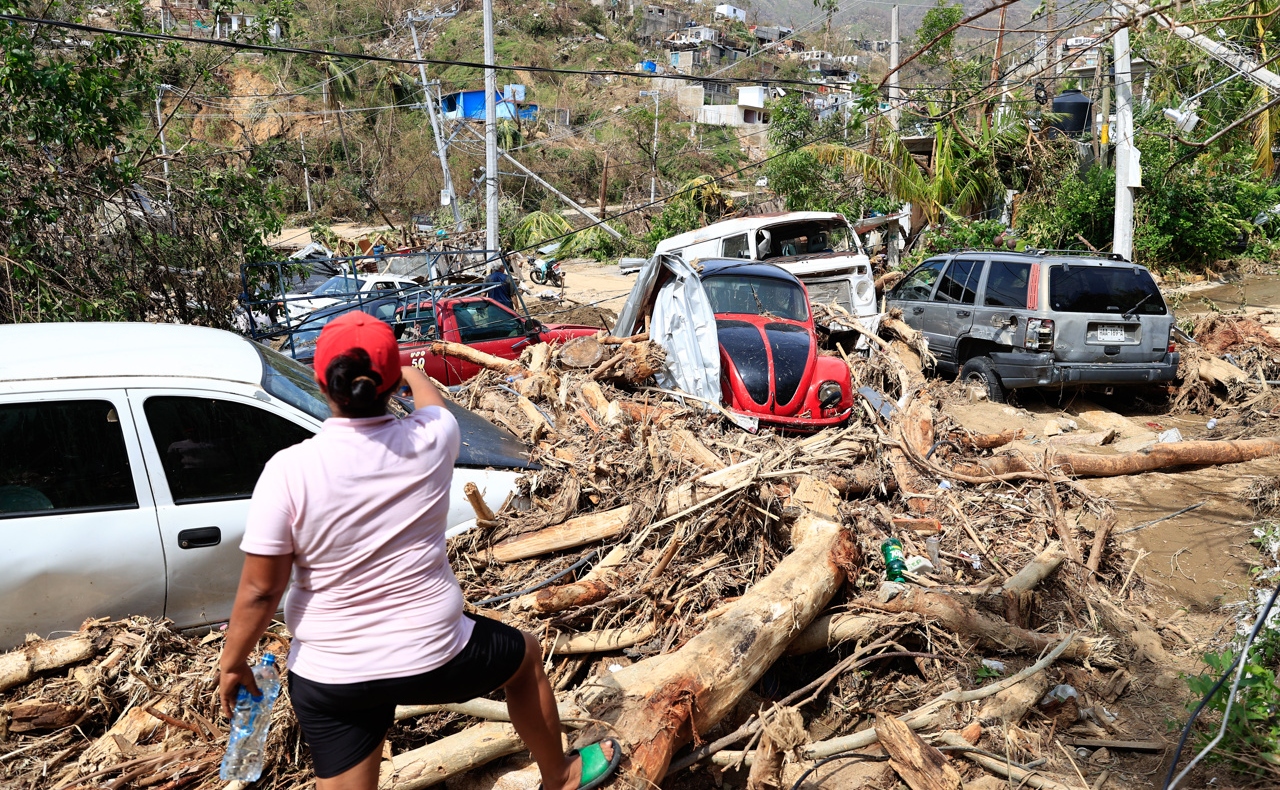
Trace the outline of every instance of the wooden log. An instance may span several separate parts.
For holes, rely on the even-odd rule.
[[[947,761],[940,751],[924,742],[907,724],[891,716],[876,714],[876,727],[880,743],[891,758],[889,764],[912,790],[959,790],[962,784],[960,775]]]
[[[379,790],[419,790],[439,783],[491,761],[521,751],[524,747],[513,726],[505,723],[487,722],[432,742],[425,746],[393,756],[391,760],[382,762],[378,785]]]
[[[959,444],[976,449],[983,450],[995,449],[1004,446],[1025,436],[1025,431],[1021,429],[1011,429],[991,434],[980,434],[964,432],[953,433],[950,438]]]
[[[636,403],[631,401],[618,401],[613,404],[615,408],[623,413],[634,422],[643,422],[647,421],[657,425],[665,427],[671,424],[675,411],[666,407]]]
[[[0,656],[0,692],[28,682],[41,673],[87,660],[95,655],[99,648],[91,634],[76,634],[71,636],[29,644]]]
[[[1008,578],[1002,586],[1002,590],[1007,593],[1011,592],[1018,593],[1030,591],[1040,584],[1043,580],[1055,572],[1066,559],[1066,554],[1060,541],[1053,541],[1029,563],[1012,576]]]
[[[674,455],[704,469],[709,472],[723,469],[726,465],[719,456],[704,445],[689,430],[682,428],[677,428],[671,432],[669,444],[667,449]]]
[[[460,359],[490,370],[494,370],[507,375],[514,375],[527,372],[524,366],[518,362],[501,358],[478,350],[468,345],[446,341],[435,341],[430,344],[430,352],[437,356],[448,356]]]
[[[540,342],[527,348],[524,355],[528,356],[527,368],[534,375],[548,372],[552,349],[550,345],[544,342]]]
[[[472,507],[477,519],[491,522],[495,520],[495,515],[485,502],[477,486],[472,482],[467,482],[464,487],[464,493],[468,501]]]
[[[31,702],[7,705],[0,709],[0,715],[5,721],[0,724],[0,731],[6,730],[11,733],[18,733],[62,728],[77,723],[85,713],[84,708],[55,702]]]
[[[946,594],[905,586],[901,592],[886,602],[875,599],[862,599],[867,607],[893,613],[913,613],[936,621],[952,633],[976,638],[983,646],[994,649],[1027,652],[1041,652],[1060,641],[1055,635],[1045,634],[1017,627],[999,618],[982,612]],[[1067,658],[1090,661],[1097,666],[1115,666],[1116,660],[1112,646],[1104,639],[1079,638],[1074,640],[1066,653]]]
[[[1063,446],[1075,446],[1079,447],[1092,446],[1102,446],[1112,443],[1116,437],[1116,431],[1112,429],[1092,432],[1074,432],[1051,437],[1047,439],[1047,444],[1054,447]]]
[[[561,524],[513,537],[496,545],[493,550],[494,560],[501,562],[510,562],[583,545],[616,536],[624,529],[630,517],[632,506],[627,505],[616,509],[588,514],[570,519]]]
[[[464,702],[433,705],[407,706],[397,706],[394,720],[399,721],[440,712],[448,712],[461,714],[488,721],[509,722],[510,716],[506,701],[490,700],[482,697]],[[558,709],[562,719],[579,718],[584,715],[584,711],[574,704],[567,702],[558,702]]]
[[[1247,380],[1248,376],[1245,371],[1234,365],[1214,356],[1204,355],[1198,361],[1197,374],[1200,379],[1212,385],[1223,386],[1233,383],[1237,383]]]
[[[988,770],[1012,780],[1013,785],[1019,787],[1024,785],[1042,790],[1073,790],[1070,786],[1031,771],[1027,771],[1009,764],[974,752],[960,752],[963,756]],[[962,736],[954,732],[946,732],[939,735],[938,740],[947,746],[969,746]]]
[[[739,699],[779,657],[791,639],[811,621],[845,580],[843,568],[856,558],[856,547],[839,525],[828,521],[823,529],[809,530],[808,538],[706,628],[673,653],[631,665],[591,684],[591,698],[581,700],[594,717],[609,725],[588,727],[581,739],[585,743],[611,733],[624,743],[625,786],[650,789],[664,777],[673,752],[698,733],[706,733],[736,705]]]
[[[561,634],[555,639],[553,653],[561,655],[576,655],[614,651],[637,645],[647,641],[656,634],[656,627],[650,623],[638,628],[612,628],[576,634]]]
[[[978,716],[982,722],[1001,722],[1007,727],[1013,727],[1020,723],[1032,707],[1042,699],[1047,691],[1050,683],[1046,674],[1038,673],[1004,690],[987,700],[979,711]]]
[[[887,620],[882,616],[837,613],[824,615],[816,619],[793,639],[784,652],[788,655],[798,655],[834,648],[844,642],[867,639]]]
[[[879,491],[882,486],[889,492],[896,491],[897,485],[896,480],[891,476],[886,477],[879,466],[873,463],[865,463],[838,474],[832,474],[827,477],[827,481],[842,497],[849,497],[860,496]]]
[[[803,717],[795,707],[784,707],[772,711],[762,726],[761,740],[749,772],[746,790],[779,790],[782,786],[782,773],[785,759],[807,740]]]
[[[614,585],[600,581],[582,581],[555,587],[548,588],[533,594],[534,600],[531,609],[536,612],[545,613],[557,612],[588,605],[604,599],[613,592]]]
[[[917,515],[929,514],[933,506],[933,498],[911,497],[912,494],[930,493],[937,489],[921,476],[915,465],[899,447],[891,447],[888,453],[890,468],[909,511]],[[919,458],[925,456],[933,443],[933,413],[925,398],[916,398],[909,403],[901,419],[899,435],[914,451]]]
[[[585,336],[572,339],[565,343],[559,350],[559,361],[562,366],[575,369],[593,368],[601,363],[605,359],[606,350],[597,338],[590,336]]]
[[[588,406],[600,416],[604,416],[611,402],[604,393],[601,387],[597,382],[588,379],[580,382],[578,389],[579,393]]]
[[[1225,441],[1200,440],[1156,445],[1146,450],[1108,455],[1050,449],[1047,454],[1047,466],[1064,475],[1074,477],[1104,477],[1128,475],[1174,467],[1218,465],[1243,462],[1280,454],[1280,440],[1269,438]],[[1023,455],[1002,455],[975,463],[957,464],[955,468],[959,473],[989,476],[1039,470]]]

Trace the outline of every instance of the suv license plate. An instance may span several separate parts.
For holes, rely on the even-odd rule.
[[[1123,326],[1106,325],[1098,327],[1097,333],[1099,342],[1123,342],[1126,338],[1126,334]]]

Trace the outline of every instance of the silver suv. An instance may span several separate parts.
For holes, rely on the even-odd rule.
[[[1062,252],[963,251],[932,258],[915,267],[886,297],[890,306],[901,309],[907,323],[924,334],[941,373],[958,373],[964,379],[985,386],[990,400],[1003,402],[1007,389],[1056,386],[1147,384],[1173,381],[1180,359],[1170,335],[1175,322],[1148,269],[1117,257],[1084,257]]]

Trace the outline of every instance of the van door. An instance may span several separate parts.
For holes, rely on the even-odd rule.
[[[929,337],[931,349],[941,362],[947,365],[958,365],[957,348],[960,338],[968,333],[973,323],[973,313],[979,279],[982,274],[984,261],[971,258],[958,258],[951,261],[941,277],[932,302],[927,308],[925,326],[933,328],[934,335]]]
[[[0,395],[0,527],[5,533],[4,551],[0,552],[0,650],[13,648],[32,632],[45,636],[55,631],[74,631],[89,617],[164,616],[165,566],[154,506],[135,427],[122,389]]]
[[[181,628],[228,619],[244,560],[238,546],[243,535],[250,497],[265,464],[276,452],[311,437],[315,431],[301,419],[270,408],[251,397],[228,393],[173,388],[129,390],[128,395],[139,426],[143,455],[152,480],[162,545],[168,568],[167,604],[164,613]]]

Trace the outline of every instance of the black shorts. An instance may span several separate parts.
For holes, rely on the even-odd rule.
[[[447,663],[433,670],[412,676],[345,684],[328,684],[311,681],[292,672],[288,673],[290,699],[305,740],[312,752],[315,775],[320,778],[331,778],[349,770],[378,748],[394,720],[396,705],[422,705],[457,703],[487,695],[505,685],[514,675],[524,658],[526,648],[523,633],[495,620],[467,614],[474,622],[473,634],[464,649]]]

